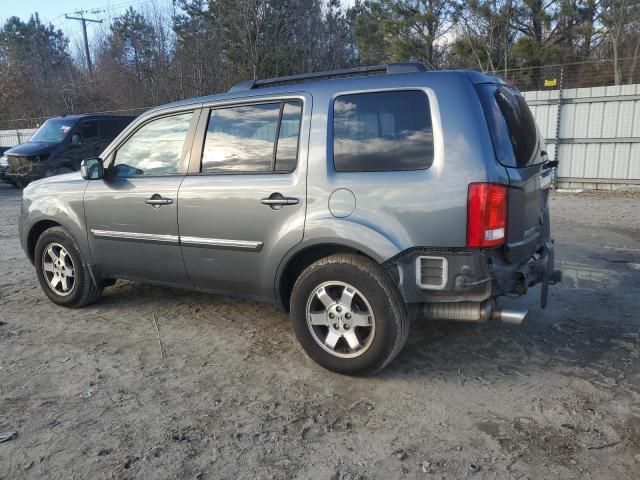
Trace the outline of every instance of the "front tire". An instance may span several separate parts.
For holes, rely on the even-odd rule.
[[[381,266],[366,257],[350,254],[339,254],[322,259],[309,266],[298,278],[293,288],[291,300],[291,317],[293,328],[301,345],[309,357],[325,368],[335,372],[350,375],[362,375],[371,374],[382,369],[396,357],[406,342],[409,328],[406,307],[396,287]]]
[[[90,273],[89,268],[80,250],[72,236],[63,227],[52,227],[41,234],[37,241],[34,256],[34,261],[38,279],[42,288],[51,301],[59,305],[72,308],[82,307],[95,301],[99,298],[102,292],[102,288],[96,285]]]

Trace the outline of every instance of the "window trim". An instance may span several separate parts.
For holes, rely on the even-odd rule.
[[[192,146],[197,125],[202,113],[201,104],[195,105],[192,104],[179,109],[158,112],[154,115],[150,115],[141,119],[132,121],[116,138],[117,143],[112,143],[103,154],[106,158],[105,165],[105,178],[119,178],[123,179],[142,178],[158,178],[182,176],[186,175],[191,154]],[[125,177],[117,177],[113,175],[113,169],[116,163],[117,155],[118,150],[133,136],[141,129],[153,121],[180,115],[192,112],[192,117],[185,138],[178,166],[178,171],[174,173],[161,174],[136,175]],[[122,138],[119,137],[124,134]]]
[[[248,175],[290,175],[296,173],[299,167],[304,123],[307,105],[307,95],[301,94],[283,94],[267,96],[246,97],[221,101],[209,104],[203,106],[198,125],[195,134],[187,175],[192,176]],[[268,171],[228,171],[202,172],[202,159],[210,116],[213,110],[263,104],[280,103],[280,112],[274,146],[274,154],[277,150],[278,136],[284,104],[289,101],[300,101],[302,105],[296,162],[295,169],[288,171],[275,171],[275,155],[272,156],[272,169]]]
[[[337,92],[333,94],[329,103],[329,109],[327,117],[327,136],[326,140],[327,158],[327,163],[331,165],[332,173],[339,175],[347,175],[367,173],[368,174],[379,174],[420,172],[430,170],[438,161],[438,155],[440,139],[440,123],[439,116],[435,117],[439,110],[439,106],[436,99],[433,98],[433,92],[429,89],[416,86],[409,86],[407,87],[396,87],[363,89],[359,89]],[[336,169],[334,157],[334,120],[335,102],[338,98],[346,96],[355,95],[381,93],[406,92],[408,91],[416,91],[424,94],[427,99],[432,130],[433,158],[431,164],[423,168],[402,170],[373,170],[341,171]],[[436,124],[438,130],[436,133]]]

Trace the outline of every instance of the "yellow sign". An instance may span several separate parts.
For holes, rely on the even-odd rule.
[[[556,87],[557,85],[557,79],[555,78],[551,79],[545,79],[544,82],[544,87]]]

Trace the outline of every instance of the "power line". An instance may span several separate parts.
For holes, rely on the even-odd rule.
[[[89,74],[92,75],[92,67],[90,54],[87,33],[86,22],[100,23],[104,23],[102,19],[99,20],[95,19],[85,18],[83,14],[90,13],[84,10],[80,10],[75,12],[74,12],[78,17],[71,16],[65,13],[65,18],[69,20],[76,20],[81,21],[83,30],[83,34],[85,49],[86,58],[88,67]]]

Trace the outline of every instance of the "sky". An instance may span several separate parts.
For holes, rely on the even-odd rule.
[[[56,29],[61,29],[69,38],[72,50],[82,42],[82,33],[81,22],[73,20],[65,19],[65,13],[74,16],[75,12],[84,10],[86,18],[92,18],[108,20],[121,14],[130,6],[139,10],[150,7],[154,4],[159,5],[169,5],[172,0],[42,0],[24,0],[20,1],[8,0],[0,0],[0,25],[12,16],[18,16],[24,21],[28,20],[31,14],[37,12],[42,22],[47,24],[52,23]],[[101,26],[94,23],[88,23],[88,34],[90,39]]]
[[[172,0],[23,0],[19,1],[13,0],[0,0],[0,25],[12,16],[18,16],[24,21],[28,20],[31,14],[37,12],[44,24],[52,23],[56,29],[61,29],[69,39],[71,50],[75,52],[82,52],[83,42],[81,22],[75,20],[65,19],[65,14],[75,15],[76,11],[84,11],[84,17],[105,20],[105,24],[87,23],[87,30],[90,42],[100,29],[106,27],[110,20],[120,15],[131,6],[137,10],[142,10],[158,6],[169,8]],[[354,0],[342,0],[342,4],[346,6],[354,4]]]

